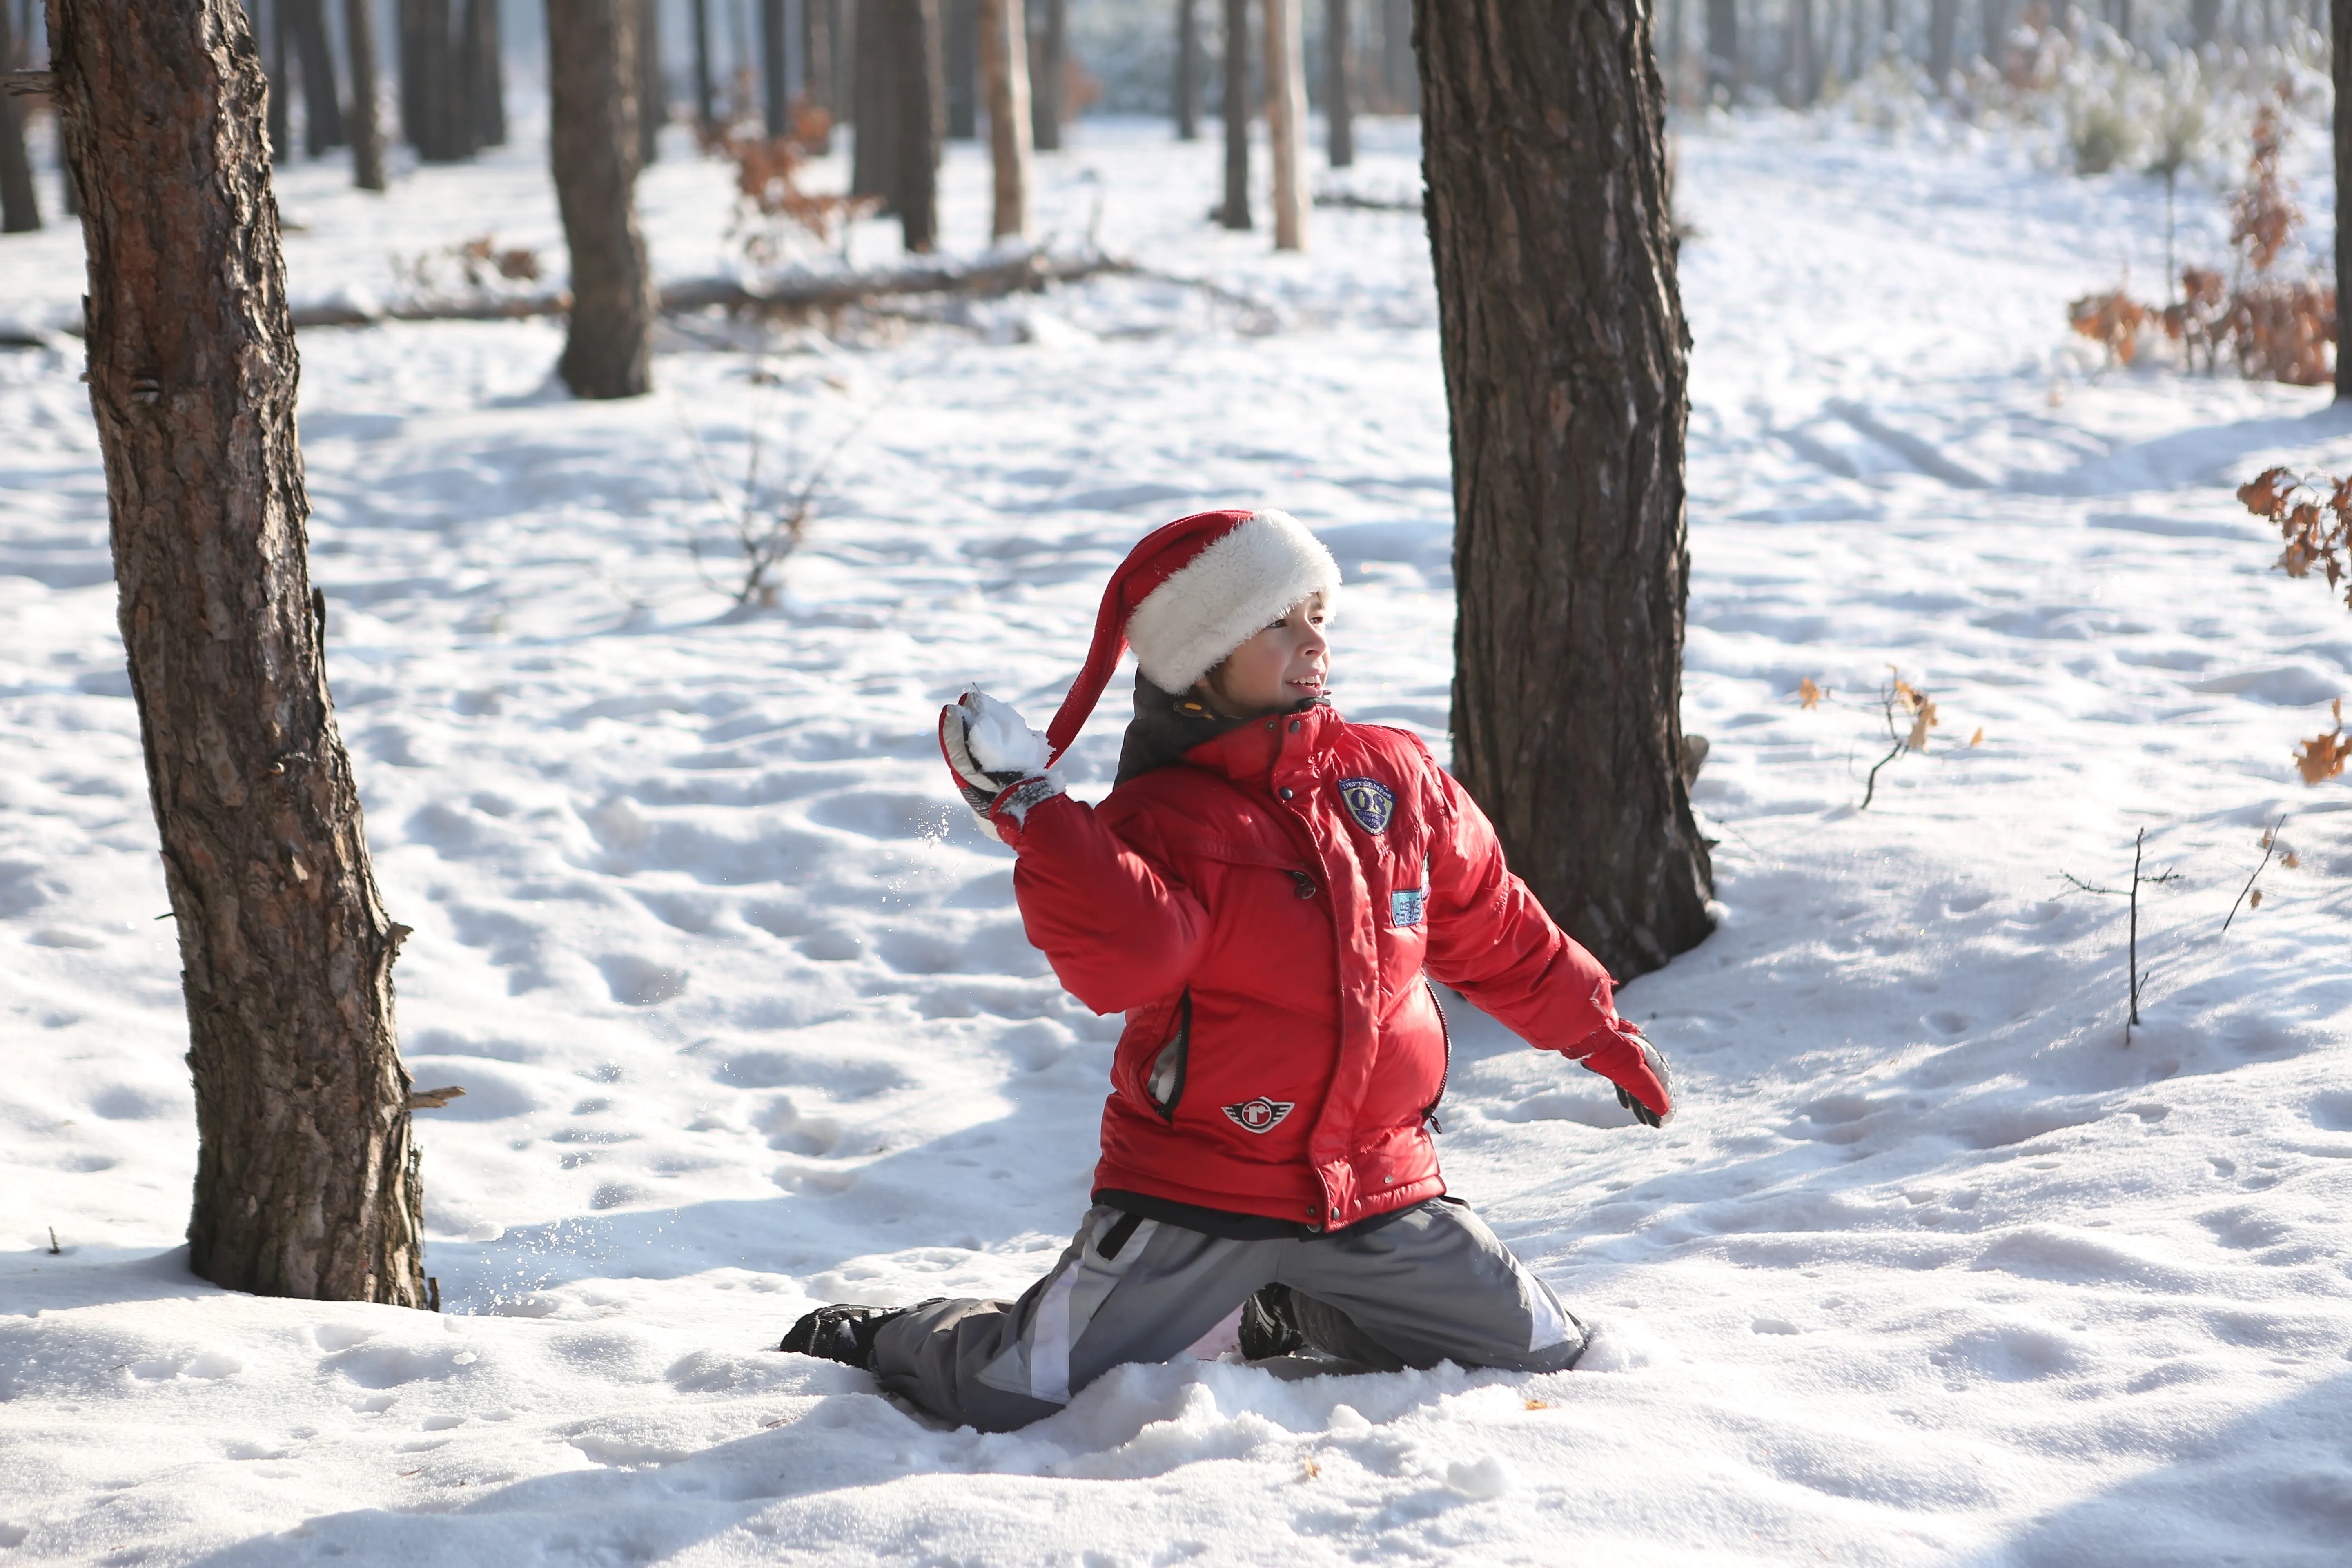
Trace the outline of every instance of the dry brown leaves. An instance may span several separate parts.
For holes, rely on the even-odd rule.
[[[1802,709],[1808,710],[1815,710],[1819,703],[1829,692],[1809,678],[1801,678],[1798,694]]]
[[[2352,545],[2352,478],[2338,479],[2324,474],[2301,475],[2283,467],[2273,467],[2238,489],[2237,497],[2249,511],[2277,525],[2286,544],[2276,564],[2291,577],[2303,578],[2317,566],[2333,590],[2344,585],[2347,575],[2347,547]],[[2352,589],[2347,589],[2347,604],[2352,605]]]
[[[782,136],[769,137],[763,128],[751,123],[704,127],[699,135],[706,154],[724,157],[734,163],[739,195],[738,228],[750,216],[787,220],[822,242],[830,243],[836,221],[866,216],[879,206],[875,198],[853,198],[832,193],[812,193],[801,189],[799,180],[812,147],[821,145],[830,134],[831,119],[825,110],[802,102],[793,106],[793,131]],[[745,241],[753,252],[773,251],[777,247],[754,236]],[[753,259],[774,259],[773,255],[755,255]]]
[[[2280,163],[2288,125],[2277,103],[2265,103],[2258,110],[2252,131],[2247,184],[2231,197],[2230,244],[2240,248],[2256,273],[2266,272],[2291,241],[2304,216],[2290,196],[2291,188],[2281,173]],[[2280,90],[2283,98],[2292,89],[2283,82]]]
[[[2102,344],[2116,362],[2128,365],[2136,357],[2139,337],[2152,316],[2148,308],[2131,300],[2120,289],[2077,299],[2068,305],[2070,325],[2075,332]]]

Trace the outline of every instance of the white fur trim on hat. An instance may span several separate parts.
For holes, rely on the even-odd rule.
[[[1258,511],[1211,544],[1152,591],[1133,612],[1125,632],[1146,678],[1164,691],[1184,692],[1242,643],[1313,594],[1324,594],[1328,609],[1335,604],[1340,584],[1340,569],[1326,547],[1295,518],[1279,510]]]

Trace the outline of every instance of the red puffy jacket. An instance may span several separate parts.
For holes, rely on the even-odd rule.
[[[1426,1123],[1444,1092],[1449,1053],[1444,1016],[1423,973],[1454,987],[1532,1044],[1574,1057],[1620,1044],[1608,973],[1555,925],[1506,863],[1490,824],[1414,735],[1391,728],[1350,723],[1322,707],[1242,724],[1118,786],[1097,808],[1059,795],[995,824],[1019,854],[1013,881],[1027,933],[1069,991],[1098,1014],[1124,1012],[1095,1186],[1332,1230],[1444,1192]]]

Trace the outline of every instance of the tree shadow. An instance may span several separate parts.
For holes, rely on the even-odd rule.
[[[2240,471],[2255,454],[2352,434],[2352,407],[2333,404],[2299,416],[2271,415],[2177,431],[2123,446],[2063,468],[2040,472],[2011,472],[2003,488],[2027,494],[2092,497],[2215,484],[2237,485],[2253,475]]]
[[[187,1245],[169,1248],[67,1246],[55,1255],[44,1248],[0,1253],[0,1299],[7,1314],[25,1314],[92,1305],[194,1299],[235,1294],[197,1277],[190,1269]]]

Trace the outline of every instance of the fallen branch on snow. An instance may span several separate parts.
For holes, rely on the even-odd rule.
[[[877,298],[949,293],[969,298],[995,298],[1106,274],[1136,271],[1131,264],[1100,253],[1062,258],[1031,255],[981,264],[948,262],[884,270],[790,279],[764,285],[719,278],[685,280],[662,289],[659,306],[666,314],[694,314],[717,308],[729,313],[772,317],[851,307]],[[371,325],[384,321],[505,320],[562,314],[570,310],[570,294],[562,291],[517,299],[441,301],[391,306],[373,311],[348,305],[301,306],[290,312],[295,329]]]

